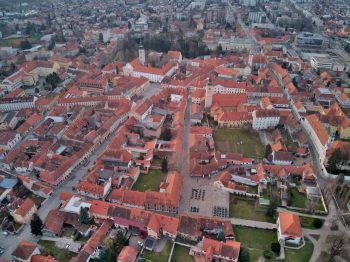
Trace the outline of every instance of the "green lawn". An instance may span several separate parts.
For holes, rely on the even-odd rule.
[[[266,209],[262,207],[259,207],[257,203],[256,204],[257,200],[248,200],[241,199],[231,194],[230,199],[229,216],[234,218],[238,218],[252,220],[267,222],[272,222],[272,219],[267,216],[266,213]]]
[[[275,231],[257,229],[251,228],[234,226],[233,228],[235,235],[235,239],[241,243],[241,244],[249,249],[250,261],[252,262],[256,262],[259,258],[263,256],[263,250],[270,250],[271,243],[277,242],[277,232]],[[270,260],[274,260],[274,257]]]
[[[34,39],[30,37],[21,37],[19,38],[4,39],[0,39],[0,47],[11,46],[15,48],[19,48],[20,46],[21,41],[25,40],[26,39],[30,42],[32,42]]]
[[[235,237],[237,241],[241,242],[241,244],[249,249],[250,261],[255,262],[259,260],[259,258],[263,256],[263,250],[270,250],[271,243],[277,242],[277,232],[273,231],[258,229],[234,226],[233,229],[235,233]],[[286,259],[285,261],[290,262],[305,262],[309,261],[313,251],[313,245],[309,239],[305,239],[306,245],[302,248],[298,250],[285,249]],[[275,261],[276,255],[271,259],[264,259],[267,261]]]
[[[213,136],[215,143],[216,149],[223,153],[231,152],[240,153],[244,155],[242,156],[248,157],[262,159],[265,153],[265,149],[260,140],[258,133],[253,132],[243,129],[223,129],[213,128]]]
[[[301,208],[305,208],[307,199],[306,194],[299,193],[297,189],[298,188],[290,188],[289,191],[289,196],[290,206]]]
[[[55,246],[55,242],[51,241],[43,240],[39,240],[38,243],[40,246],[40,248],[41,254],[46,255],[50,255],[60,262],[69,262],[71,258],[72,258],[77,255],[76,253],[68,251],[68,250],[61,249]]]
[[[76,239],[76,241],[84,242],[84,243],[88,241],[90,237],[85,237],[79,233],[79,235]]]
[[[285,249],[286,259],[283,261],[288,262],[296,262],[294,261],[303,262],[309,262],[313,252],[313,245],[311,241],[309,239],[305,238],[305,243],[306,243],[304,247],[298,250],[286,249],[288,248]]]
[[[252,194],[258,194],[258,186],[249,186],[248,188],[248,192]]]
[[[161,252],[157,253],[158,252],[151,252],[147,250],[144,251],[144,256],[146,259],[147,260],[154,262],[167,262],[170,255],[171,250],[172,246],[172,242],[168,240],[164,248]]]
[[[152,170],[147,174],[141,174],[135,184],[133,185],[132,190],[139,191],[143,192],[147,190],[154,191],[159,191],[159,189],[160,183],[165,181],[166,179],[166,173],[163,173],[159,170]]]
[[[65,227],[64,227],[62,235],[64,237],[68,237],[68,238],[72,236],[74,229],[72,226],[67,226]]]
[[[171,260],[171,262],[193,262],[195,261],[193,257],[189,255],[189,248],[183,246],[177,245],[175,245],[173,253]]]
[[[317,229],[313,224],[313,223],[315,219],[315,218],[310,217],[300,216],[300,222],[302,227],[304,228],[313,229]],[[323,222],[325,221],[323,220],[322,220]]]

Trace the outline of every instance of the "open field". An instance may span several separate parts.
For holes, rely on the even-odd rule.
[[[160,183],[165,181],[166,179],[166,174],[161,172],[160,170],[152,170],[147,174],[141,174],[135,184],[133,185],[132,190],[139,191],[143,192],[148,190],[153,191],[159,191],[159,189]]]
[[[235,196],[231,194],[230,196],[230,200],[229,217],[244,219],[261,221],[266,222],[273,222],[271,218],[266,215],[266,209],[258,206],[257,200],[246,200],[236,197]]]
[[[270,246],[272,242],[277,242],[277,232],[273,231],[241,227],[234,226],[233,228],[235,235],[237,241],[241,242],[241,245],[249,249],[250,261],[252,262],[256,262],[259,258],[263,256],[264,250],[270,250]],[[274,256],[270,261],[276,260]]]
[[[264,157],[265,149],[260,140],[259,135],[255,132],[251,132],[247,130],[243,129],[223,129],[213,128],[213,136],[215,143],[216,149],[223,153],[233,152],[234,153],[241,153],[243,156],[248,157],[261,159]]]

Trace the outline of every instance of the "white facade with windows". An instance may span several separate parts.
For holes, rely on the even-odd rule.
[[[279,114],[263,115],[259,115],[258,110],[257,110],[252,113],[253,118],[253,122],[252,125],[253,129],[257,130],[261,130],[274,128],[279,124],[280,118]],[[271,110],[270,110],[268,111],[273,111]]]

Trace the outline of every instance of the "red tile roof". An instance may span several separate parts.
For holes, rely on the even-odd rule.
[[[26,260],[30,258],[34,251],[37,247],[37,244],[25,240],[21,240],[16,248],[12,253],[12,256],[19,259]]]
[[[22,203],[18,209],[16,209],[15,214],[20,216],[23,217],[35,206],[35,204],[30,198],[26,198],[26,200]]]
[[[329,139],[329,135],[327,131],[322,123],[316,114],[312,114],[314,115],[309,115],[305,117],[313,129],[322,145],[326,145]]]
[[[294,238],[298,237],[302,237],[302,233],[299,216],[291,213],[284,212],[280,212],[279,215],[279,221],[281,232],[281,234],[289,236]]]
[[[124,246],[119,255],[117,259],[118,262],[132,262],[136,261],[136,260],[138,253],[137,249],[131,246]]]

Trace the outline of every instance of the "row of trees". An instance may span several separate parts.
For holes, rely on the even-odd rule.
[[[54,73],[47,75],[49,76],[46,76],[45,80],[46,84],[48,84],[50,88],[50,90],[54,90],[61,81],[60,77],[56,74],[58,73],[52,72]]]
[[[343,153],[340,149],[336,149],[332,154],[328,160],[328,171],[331,173],[335,174],[339,174],[341,171],[339,167],[341,164],[347,162],[349,159],[349,155],[345,153]]]

